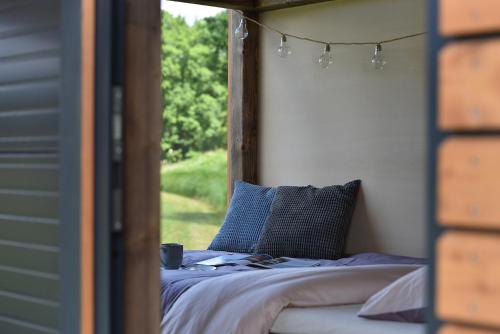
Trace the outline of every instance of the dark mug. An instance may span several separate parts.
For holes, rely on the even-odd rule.
[[[183,245],[176,243],[166,243],[161,245],[160,254],[161,262],[162,266],[167,269],[179,269],[182,263],[183,259]]]

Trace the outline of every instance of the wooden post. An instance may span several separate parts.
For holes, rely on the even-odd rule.
[[[241,180],[252,183],[258,183],[258,144],[257,139],[258,133],[259,95],[258,88],[259,84],[258,67],[259,37],[259,29],[254,23],[246,22],[249,34],[245,40],[238,40],[233,33],[240,23],[241,15],[235,11],[229,11],[229,107],[228,178],[228,200],[233,192],[235,180]],[[243,12],[247,16],[258,20],[258,14],[254,12]]]
[[[125,248],[124,269],[124,326],[126,334],[159,333],[160,319],[159,224],[160,220],[160,174],[161,98],[160,88],[161,72],[160,64],[161,50],[161,9],[159,0],[126,0],[125,36],[126,40],[125,55],[124,154],[124,244]]]

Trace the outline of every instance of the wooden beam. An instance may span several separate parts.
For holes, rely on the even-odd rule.
[[[196,4],[210,6],[247,11],[265,11],[281,9],[300,6],[308,5],[318,3],[332,1],[336,0],[175,0],[180,2]]]
[[[241,180],[252,183],[258,183],[258,124],[259,104],[258,100],[259,70],[258,62],[259,54],[259,31],[257,26],[253,24],[247,24],[249,35],[245,40],[238,40],[233,33],[240,23],[240,14],[230,10],[229,15],[229,104],[228,179],[228,199],[232,194],[235,180]],[[258,14],[251,12],[243,12],[247,16],[258,20]]]
[[[161,99],[160,85],[161,75],[160,59],[161,55],[161,14],[160,1],[126,0],[125,40],[124,135],[124,224],[123,228],[124,246],[124,334],[152,334],[159,333],[160,325],[160,266],[159,262],[160,178]]]
[[[254,9],[259,12],[288,8],[294,7],[314,4],[323,2],[336,1],[334,0],[256,0],[255,3]]]
[[[95,32],[96,16],[95,0],[84,0],[81,2],[82,18],[81,41],[82,64],[81,81],[82,96],[81,101],[81,196],[81,242],[80,246],[81,256],[80,266],[81,274],[81,329],[80,334],[94,334],[94,295],[94,203],[95,199],[94,192],[94,131],[95,71]]]
[[[181,0],[177,2],[189,3],[201,5],[219,7],[224,8],[250,11],[254,9],[254,4],[253,0]]]

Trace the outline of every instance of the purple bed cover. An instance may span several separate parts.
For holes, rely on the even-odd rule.
[[[172,270],[161,269],[161,302],[162,314],[168,312],[177,299],[186,291],[191,287],[200,282],[207,279],[230,274],[242,271],[261,270],[252,268],[245,266],[224,266],[212,271]],[[424,259],[400,256],[388,255],[377,253],[361,253],[352,256],[335,260],[309,260],[313,262],[320,262],[320,267],[352,266],[381,264],[426,264]],[[221,255],[234,254],[234,253],[215,251],[184,251],[183,265],[187,265],[191,264]]]

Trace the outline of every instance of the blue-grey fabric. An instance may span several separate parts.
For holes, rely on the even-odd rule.
[[[223,224],[220,230],[208,248],[209,250],[220,251],[246,253],[252,253],[258,240],[270,209],[271,204],[276,192],[276,188],[270,187],[265,187],[254,185],[240,181],[236,181],[234,193]]]
[[[161,302],[163,315],[170,310],[172,306],[181,295],[199,282],[219,276],[238,273],[242,271],[262,270],[246,266],[238,265],[236,266],[224,266],[211,271],[189,270],[168,270],[161,267]],[[424,264],[428,262],[424,259],[389,255],[378,253],[361,253],[350,257],[337,260],[311,260],[311,262],[320,264],[320,267],[347,266],[358,266],[382,264]],[[184,258],[183,265],[189,265],[201,261],[223,255],[232,254],[227,252],[186,250],[184,253]]]
[[[317,188],[312,186],[300,187],[283,186],[278,188],[272,204],[271,209],[254,252],[268,254],[274,257],[284,256],[289,257],[317,259],[337,259],[343,256],[345,241],[355,205],[357,193],[361,182],[357,180],[346,184]]]

